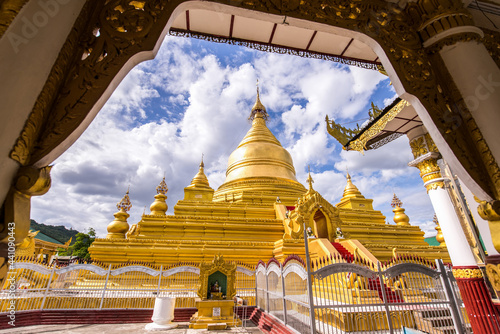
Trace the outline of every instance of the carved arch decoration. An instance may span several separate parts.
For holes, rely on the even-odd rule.
[[[226,263],[222,255],[215,255],[213,261],[208,263],[202,262],[200,265],[199,288],[197,293],[200,298],[205,299],[207,298],[208,290],[208,284],[209,276],[218,271],[225,275],[227,279],[226,295],[226,299],[232,299],[236,294],[236,273],[237,267],[236,263]]]
[[[365,1],[361,0],[302,1],[296,0],[241,0],[206,0],[215,3],[299,19],[341,28],[361,33],[376,41],[392,66],[406,92],[416,97],[427,110],[433,122],[459,161],[475,182],[492,198],[500,199],[500,170],[466,105],[447,90],[447,81],[436,69],[440,66],[434,62],[430,51],[423,47],[423,42],[443,31],[455,27],[473,26],[472,17],[459,0],[422,0],[401,4],[380,0]],[[187,0],[110,0],[104,1],[88,0],[67,39],[40,95],[11,153],[11,158],[25,166],[32,165],[39,167],[50,164],[63,150],[71,145],[96,115],[98,103],[115,82],[117,74],[130,68],[133,56],[145,51],[155,50],[174,9]],[[480,39],[478,31],[453,36],[454,41]]]
[[[29,0],[0,0],[0,38],[2,37],[14,19],[19,13],[24,6]]]
[[[314,231],[314,215],[319,210],[322,212],[326,219],[326,223],[328,231],[328,240],[334,240],[335,238],[336,227],[341,227],[342,222],[339,216],[339,210],[323,198],[319,193],[312,189],[310,189],[296,204],[295,208],[289,215],[290,218],[285,220],[285,232],[290,238],[297,239],[303,238],[304,226],[305,223],[306,228],[311,227]]]

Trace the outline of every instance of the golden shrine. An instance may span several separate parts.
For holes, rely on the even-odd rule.
[[[127,222],[130,200],[127,193],[117,206],[119,210],[115,215],[115,220],[109,224],[107,238],[96,239],[89,249],[92,259],[108,263],[121,263],[129,261],[145,261],[156,264],[169,264],[189,261],[198,263],[211,261],[215,255],[222,254],[227,261],[236,261],[253,266],[261,259],[274,257],[280,260],[291,254],[304,255],[303,229],[308,227],[317,238],[311,244],[312,256],[344,255],[349,253],[370,262],[390,259],[395,253],[402,254],[409,253],[429,259],[441,258],[450,261],[445,246],[429,246],[424,240],[423,233],[418,226],[411,226],[400,201],[396,201],[394,212],[396,225],[386,225],[386,217],[372,206],[372,200],[364,197],[347,174],[347,183],[341,201],[333,206],[313,189],[313,180],[309,174],[307,189],[297,181],[291,156],[281,145],[266,125],[268,115],[257,90],[257,97],[250,116],[252,126],[229,159],[225,182],[215,191],[210,186],[204,171],[204,162],[200,163],[199,170],[189,185],[184,190],[184,198],[175,205],[173,215],[165,215],[168,208],[166,202],[168,189],[164,178],[157,188],[157,194],[150,207],[151,213],[143,215],[141,220],[130,228]],[[338,231],[346,238],[335,241]]]
[[[39,231],[30,230],[28,234],[19,245],[17,245],[15,252],[16,257],[27,256],[35,256],[39,260],[44,260],[50,263],[57,252],[57,249],[60,248],[67,249],[72,241],[72,237],[66,242],[64,244],[57,240]]]
[[[201,299],[196,301],[195,305],[198,311],[191,319],[189,327],[196,329],[206,328],[219,329],[224,329],[228,326],[240,326],[242,321],[235,317],[234,312],[234,303],[233,299],[236,294],[236,273],[237,265],[234,263],[226,263],[222,255],[216,255],[212,261],[207,263],[204,262],[200,264],[200,271],[198,297]]]

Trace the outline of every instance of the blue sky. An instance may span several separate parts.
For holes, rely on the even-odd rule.
[[[429,235],[435,234],[432,207],[416,168],[406,166],[412,157],[406,136],[377,150],[361,153],[344,151],[339,143],[326,132],[325,115],[353,128],[367,119],[371,101],[382,108],[393,100],[396,96],[388,78],[376,71],[350,67],[331,62],[262,52],[241,47],[178,37],[167,37],[154,60],[141,63],[126,76],[90,126],[74,145],[57,160],[52,171],[52,188],[45,196],[32,198],[32,218],[42,223],[72,227],[81,231],[94,227],[101,238],[105,236],[107,226],[117,210],[115,206],[130,185],[130,197],[133,205],[128,221],[130,225],[137,223],[153,201],[156,187],[164,175],[169,188],[168,197],[169,213],[173,213],[173,207],[197,171],[202,152],[205,157],[205,171],[214,190],[224,182],[228,155],[234,150],[250,127],[247,119],[255,99],[256,79],[260,80],[261,98],[270,115],[268,126],[293,157],[298,180],[304,184],[307,177],[307,165],[311,166],[315,189],[334,205],[340,200],[345,184],[345,172],[348,167],[354,182],[365,196],[373,199],[375,209],[382,211],[391,223],[393,215],[390,203],[394,192],[400,197],[412,224],[417,224]]]

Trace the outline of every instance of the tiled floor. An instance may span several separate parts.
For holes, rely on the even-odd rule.
[[[19,334],[32,334],[45,333],[50,334],[55,333],[60,334],[64,333],[77,334],[111,334],[132,333],[136,334],[153,333],[178,334],[194,334],[198,333],[217,334],[240,333],[246,333],[257,334],[264,333],[251,322],[249,320],[246,328],[233,328],[226,330],[214,330],[208,331],[205,329],[199,329],[197,330],[188,328],[188,323],[180,323],[177,328],[165,331],[145,331],[145,323],[139,324],[82,324],[48,325],[40,325],[24,327],[15,327],[8,329],[0,330],[0,333]]]

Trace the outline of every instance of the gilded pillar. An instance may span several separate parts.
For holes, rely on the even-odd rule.
[[[0,244],[2,244],[0,256],[0,282],[3,282],[8,270],[8,264],[7,260],[9,255],[15,255],[9,253],[9,243],[15,243],[16,248],[22,244],[28,236],[30,220],[31,197],[45,194],[50,189],[51,183],[50,173],[52,166],[48,166],[41,168],[36,168],[31,166],[27,166],[19,169],[1,210],[3,217],[0,217]]]

